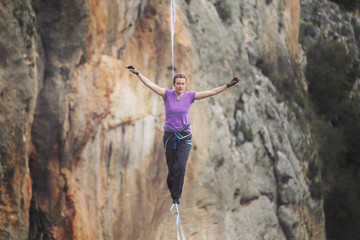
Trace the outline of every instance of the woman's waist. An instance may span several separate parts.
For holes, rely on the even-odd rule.
[[[192,134],[193,133],[184,131],[182,132],[169,132],[165,130],[164,133],[164,138],[167,139],[170,137],[172,138],[170,139],[179,139],[180,141],[184,140],[184,141],[188,140],[192,138]]]
[[[176,124],[176,125],[169,123],[165,122],[164,127],[164,131],[170,133],[191,134],[191,128],[190,123],[184,124]]]

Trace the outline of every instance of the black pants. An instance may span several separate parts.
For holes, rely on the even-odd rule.
[[[176,150],[172,149],[173,143],[176,139],[176,137],[171,137],[168,141],[167,140],[172,134],[164,131],[163,143],[164,141],[165,152],[168,169],[167,185],[173,199],[177,199],[181,198],[181,196],[184,180],[185,175],[186,165],[189,155],[191,149],[191,145],[186,142],[191,139],[191,135],[184,139],[180,140],[180,145],[179,143]],[[185,132],[184,136],[188,135]],[[165,144],[167,142],[166,147]]]

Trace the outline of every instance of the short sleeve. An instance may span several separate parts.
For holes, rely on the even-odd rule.
[[[190,91],[189,94],[190,95],[191,103],[194,102],[196,93],[195,91]]]
[[[172,92],[167,89],[165,89],[165,93],[164,100],[165,102],[167,100],[169,95],[169,94]]]

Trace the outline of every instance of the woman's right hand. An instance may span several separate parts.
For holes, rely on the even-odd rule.
[[[138,75],[139,75],[139,71],[133,66],[131,65],[127,65],[124,67],[133,73],[133,74]]]

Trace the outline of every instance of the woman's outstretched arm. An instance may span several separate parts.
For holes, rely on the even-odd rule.
[[[196,92],[195,97],[194,99],[197,100],[203,99],[220,93],[227,89],[228,88],[233,86],[242,80],[239,78],[241,77],[237,76],[231,80],[232,81],[227,84],[210,90],[198,92]]]
[[[144,84],[145,85],[154,92],[160,96],[164,98],[165,96],[165,88],[163,88],[159,86],[147,78],[143,75],[136,69],[132,66],[131,65],[127,65],[124,67],[133,73],[133,74],[137,75],[137,76]]]

